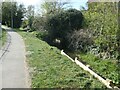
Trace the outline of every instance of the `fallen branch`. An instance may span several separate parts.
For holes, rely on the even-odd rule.
[[[61,54],[67,57],[73,62],[74,62],[78,65],[83,69],[86,71],[87,71],[101,82],[108,88],[114,89],[113,88],[120,90],[118,87],[114,86],[112,81],[108,79],[105,79],[100,76],[89,68],[89,67],[85,65],[79,61],[77,60],[77,56],[74,61],[70,56],[68,56],[65,52],[64,54],[63,50],[61,50]]]

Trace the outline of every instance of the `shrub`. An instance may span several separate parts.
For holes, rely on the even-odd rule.
[[[28,25],[28,20],[24,20],[22,23],[21,27],[24,28],[26,28]]]
[[[49,33],[49,37],[51,38],[51,42],[52,42],[56,39],[58,39],[62,41],[60,42],[62,47],[62,48],[66,48],[67,46],[68,44],[69,46],[68,38],[66,36],[68,33],[74,31],[75,29],[77,30],[81,28],[82,26],[83,18],[84,20],[82,13],[78,10],[74,9],[71,9],[67,10],[63,12],[61,12],[55,15],[48,19],[46,25],[46,29],[47,29]]]
[[[90,30],[81,29],[80,30],[76,30],[72,32],[74,33],[69,33],[67,36],[69,43],[68,49],[69,48],[71,50],[79,51],[86,52],[88,51],[90,46],[93,44],[93,40],[91,35],[89,31]]]
[[[42,31],[46,29],[44,29],[45,25],[45,21],[46,21],[44,17],[35,17],[33,22],[32,24],[32,28],[33,30]]]
[[[46,38],[48,34],[46,31],[38,31],[40,32],[36,34],[36,37],[43,40],[46,40]]]

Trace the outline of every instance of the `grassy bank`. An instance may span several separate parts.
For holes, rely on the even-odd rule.
[[[27,32],[29,33],[22,31],[16,31],[22,36],[25,41],[27,54],[27,60],[29,64],[32,80],[32,87],[35,88],[67,88],[65,87],[72,88],[105,88],[105,86],[93,77],[88,73],[81,69],[80,67],[73,63],[68,59],[60,54],[60,50],[55,47],[50,46],[45,42],[37,38],[35,32]]]
[[[2,45],[4,45],[7,39],[7,34],[6,30],[2,29]]]
[[[120,83],[119,76],[118,72],[119,73],[118,61],[117,60],[107,59],[102,59],[98,58],[95,56],[91,54],[87,53],[88,54],[79,54],[79,58],[80,56],[82,60],[83,61],[88,63],[85,63],[90,65],[90,69],[91,67],[92,69],[93,70],[97,73],[101,75],[103,77],[107,79],[109,79],[113,81],[113,83],[116,83],[114,84],[119,85]]]

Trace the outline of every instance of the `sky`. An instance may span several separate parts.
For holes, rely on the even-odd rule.
[[[39,5],[40,7],[40,4],[44,1],[42,0],[14,0],[21,3],[22,3],[26,6],[30,5],[34,5],[36,9]],[[73,8],[80,9],[80,6],[86,7],[87,9],[86,2],[89,0],[69,0],[70,1],[71,5]],[[46,0],[49,1],[54,1],[52,0]],[[68,1],[68,0],[64,0],[64,1]],[[63,0],[62,0],[62,1],[63,1]]]
[[[28,5],[33,5],[35,9],[35,13],[38,13],[39,9],[40,11],[40,6],[43,2],[44,0],[1,0],[4,1],[14,1],[12,2],[17,1],[19,3],[21,3],[25,5],[26,8]],[[86,4],[88,0],[69,0],[70,4],[70,7],[71,5],[73,9],[74,8],[80,10],[81,5],[82,6],[86,8],[87,9],[88,8]],[[45,0],[47,1],[55,1],[53,0]],[[67,0],[59,0],[62,1],[69,1]]]

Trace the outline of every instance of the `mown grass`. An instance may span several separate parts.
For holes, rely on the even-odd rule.
[[[88,73],[83,70],[78,66],[74,63],[73,63],[68,59],[60,54],[60,50],[55,47],[53,47],[49,45],[45,42],[37,38],[36,37],[36,32],[26,32],[18,30],[16,31],[22,36],[25,41],[27,54],[27,60],[29,64],[30,70],[30,74],[32,78],[32,88],[93,88],[106,88],[105,86],[96,79],[93,77]]]

